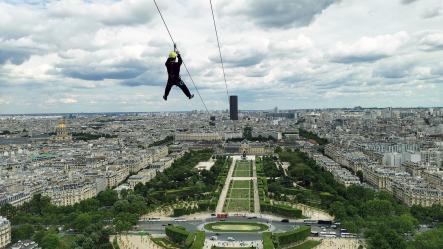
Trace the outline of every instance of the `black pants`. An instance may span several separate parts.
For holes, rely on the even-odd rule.
[[[172,87],[173,86],[175,85],[179,87],[188,98],[191,97],[191,94],[188,88],[182,80],[181,80],[177,83],[172,83],[168,82],[166,86],[164,96],[167,98],[169,94]]]

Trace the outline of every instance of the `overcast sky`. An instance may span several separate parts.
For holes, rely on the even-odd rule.
[[[214,0],[215,13],[221,41],[229,92],[239,96],[240,109],[270,109],[276,106],[282,109],[344,107],[364,106],[373,107],[443,106],[443,0],[434,0]],[[204,109],[198,97],[189,101],[178,88],[173,88],[168,102],[163,101],[162,96],[167,75],[164,63],[172,45],[152,0],[127,0],[123,1],[99,0],[64,0],[58,1],[20,0],[2,0],[0,4],[0,113],[135,111],[163,111]],[[209,4],[209,0],[157,0],[187,65],[209,109],[226,109],[228,105]],[[191,82],[182,69],[182,77],[195,94]]]

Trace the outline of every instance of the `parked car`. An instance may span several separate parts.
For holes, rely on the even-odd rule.
[[[281,222],[285,223],[289,223],[289,219],[282,219]]]

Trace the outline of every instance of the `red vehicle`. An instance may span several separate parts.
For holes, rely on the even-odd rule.
[[[228,214],[226,213],[219,213],[221,214],[217,214],[217,218],[228,218]]]

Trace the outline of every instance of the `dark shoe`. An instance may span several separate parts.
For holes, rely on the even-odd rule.
[[[167,98],[165,95],[164,96],[163,94],[163,98],[166,102]]]
[[[194,96],[194,94],[191,94],[191,96],[189,96],[189,99],[192,99]]]

